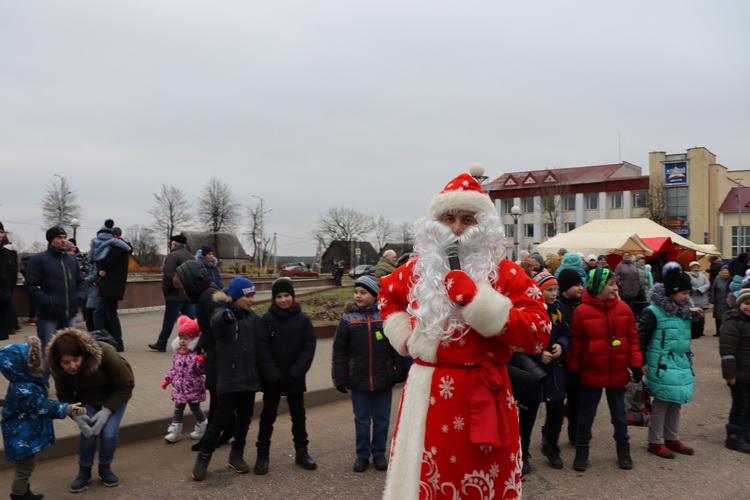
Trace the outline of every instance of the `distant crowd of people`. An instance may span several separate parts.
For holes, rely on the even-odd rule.
[[[388,471],[384,499],[454,497],[470,483],[497,498],[519,498],[522,478],[532,472],[531,443],[540,404],[547,410],[541,430],[542,454],[552,468],[564,468],[559,441],[563,430],[575,451],[572,469],[586,472],[598,404],[604,392],[614,430],[615,452],[620,469],[632,469],[626,387],[644,385],[652,397],[647,451],[662,458],[695,454],[680,433],[681,410],[694,396],[691,341],[704,335],[706,309],[713,305],[722,369],[732,397],[724,446],[750,454],[750,348],[744,340],[750,336],[750,258],[742,253],[727,264],[712,256],[705,272],[701,263],[662,262],[626,251],[617,254],[585,256],[562,249],[555,255],[522,254],[516,263],[506,258],[502,225],[492,203],[472,176],[461,173],[432,198],[426,215],[415,224],[414,252],[400,257],[392,249],[384,252],[373,275],[358,277],[332,343],[332,384],[339,392],[351,394],[355,441],[353,471]],[[187,406],[197,421],[190,435],[197,453],[191,476],[197,481],[206,480],[215,449],[230,441],[228,463],[236,473],[269,473],[271,439],[281,399],[285,396],[291,417],[295,464],[309,471],[318,468],[310,454],[305,412],[306,377],[316,352],[316,336],[312,323],[297,301],[293,280],[281,277],[272,283],[270,308],[261,318],[251,309],[257,288],[247,277],[235,277],[224,287],[213,247],[205,246],[191,254],[182,235],[173,235],[161,283],[165,301],[163,326],[150,350],[165,353],[176,322],[172,364],[160,383],[175,405],[164,439],[172,444],[183,439],[183,416]],[[10,495],[14,499],[40,499],[29,487],[36,454],[55,442],[51,419],[71,417],[80,429],[77,474],[68,489],[76,493],[87,489],[95,471],[104,486],[118,486],[119,479],[112,469],[120,423],[133,392],[134,372],[122,353],[125,348],[117,308],[126,288],[128,260],[132,247],[109,218],[99,230],[87,256],[81,253],[60,226],[47,230],[48,249],[27,260],[24,286],[35,311],[37,336],[0,350],[0,370],[10,383],[2,411],[6,458],[17,465]],[[0,340],[16,330],[18,319],[11,300],[18,269],[17,256],[0,223]],[[255,396],[264,393],[252,468],[246,461],[245,452]],[[388,447],[393,386],[405,381],[394,438]],[[341,285],[343,263],[333,262],[334,284]],[[58,400],[49,399],[45,388],[51,375]]]

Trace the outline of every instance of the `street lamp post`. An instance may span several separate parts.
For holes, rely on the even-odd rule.
[[[488,176],[484,175],[485,173],[485,167],[480,163],[475,163],[470,166],[469,170],[469,174],[476,179],[480,186],[488,180]]]
[[[73,229],[73,239],[76,240],[76,246],[77,244],[77,230],[79,226],[80,228],[80,222],[77,218],[73,218],[70,222],[70,224]]]
[[[519,256],[519,247],[520,243],[519,236],[520,231],[518,221],[522,213],[521,208],[515,205],[511,207],[510,214],[514,221],[514,260],[518,260]]]

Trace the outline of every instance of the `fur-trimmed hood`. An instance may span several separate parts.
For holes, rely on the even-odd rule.
[[[75,328],[67,328],[57,331],[47,347],[47,351],[46,355],[50,370],[55,378],[61,377],[65,373],[59,363],[54,360],[51,355],[52,349],[62,336],[69,335],[78,339],[81,343],[85,352],[84,366],[78,375],[90,375],[96,372],[101,365],[103,356],[102,348],[97,341],[86,332]]]
[[[656,283],[650,290],[647,295],[651,303],[659,307],[666,315],[671,316],[676,315],[684,319],[689,319],[693,316],[690,310],[690,303],[679,305],[669,298],[666,295],[663,283]]]
[[[44,371],[42,356],[41,343],[38,337],[29,337],[27,342],[20,344],[11,344],[0,350],[0,370],[9,382],[40,382]]]

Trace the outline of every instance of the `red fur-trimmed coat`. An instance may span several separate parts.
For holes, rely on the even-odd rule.
[[[548,342],[551,327],[540,290],[519,266],[507,260],[500,261],[497,284],[480,284],[472,302],[462,308],[463,317],[470,329],[461,340],[444,342],[427,338],[422,332],[413,329],[413,320],[406,311],[410,289],[418,278],[413,271],[417,259],[413,259],[382,279],[379,299],[386,336],[397,351],[415,357],[404,389],[392,446],[384,499],[451,498],[519,498],[521,494],[521,455],[517,412],[505,365],[515,351],[538,354]]]

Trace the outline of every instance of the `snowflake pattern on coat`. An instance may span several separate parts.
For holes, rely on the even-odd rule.
[[[397,463],[398,467],[390,467],[384,499],[412,499],[399,489],[402,482],[418,481],[418,498],[432,500],[515,499],[521,497],[521,455],[517,411],[505,365],[515,350],[537,353],[547,344],[549,324],[544,304],[536,286],[514,263],[505,260],[500,263],[498,283],[493,286],[513,302],[508,321],[496,335],[485,337],[470,328],[460,341],[435,342],[437,363],[427,363],[414,352],[415,361],[405,387],[391,449],[391,464]],[[381,315],[387,319],[389,315],[405,311],[411,286],[418,279],[413,273],[413,267],[407,264],[391,275],[381,279]],[[479,380],[489,376],[501,384],[487,392],[494,401],[484,400],[498,416],[496,426],[492,427],[472,417],[471,395]],[[420,465],[412,462],[419,456],[404,442],[417,429],[424,429],[424,438]],[[488,428],[496,430],[500,446],[472,441],[473,434],[480,427],[484,436]],[[407,410],[412,404],[428,406],[425,420],[419,421],[413,416],[420,413]],[[400,476],[397,469],[421,471],[418,478]],[[430,380],[426,395],[417,380]],[[420,333],[412,330],[410,342],[414,342]],[[405,437],[399,440],[401,430]],[[414,447],[420,443],[408,442]]]

